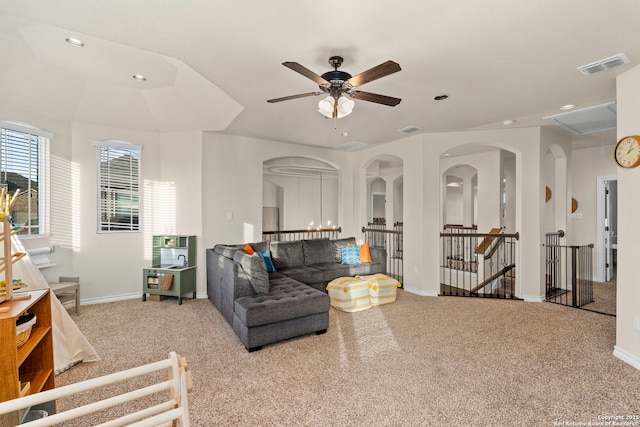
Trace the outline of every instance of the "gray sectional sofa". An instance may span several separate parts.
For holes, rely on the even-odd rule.
[[[271,343],[311,333],[325,333],[329,325],[330,300],[324,288],[332,280],[339,277],[380,273],[384,273],[386,264],[386,250],[377,248],[370,248],[372,262],[357,264],[341,264],[341,246],[355,245],[356,241],[354,237],[334,240],[324,239],[302,240],[282,242],[262,242],[249,244],[256,254],[250,255],[244,250],[244,245],[218,245],[206,250],[208,297],[231,326],[247,349],[253,351]],[[269,273],[260,252],[268,254],[276,271]]]

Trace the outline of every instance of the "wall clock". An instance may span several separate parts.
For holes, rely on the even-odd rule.
[[[619,166],[626,168],[633,168],[640,165],[640,136],[635,135],[633,136],[625,136],[617,142],[614,153],[614,159]]]

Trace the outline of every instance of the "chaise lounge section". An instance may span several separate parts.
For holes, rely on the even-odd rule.
[[[356,246],[354,237],[339,240],[320,239],[279,242],[262,242],[245,245],[219,245],[206,250],[207,264],[207,289],[208,297],[231,326],[247,349],[252,352],[265,345],[291,338],[312,333],[320,334],[326,332],[329,325],[330,300],[324,288],[330,281],[338,277],[384,272],[386,264],[386,253],[385,249],[370,248],[371,262],[348,264],[343,264],[341,254],[343,246]],[[274,268],[270,273],[267,269],[270,260]]]

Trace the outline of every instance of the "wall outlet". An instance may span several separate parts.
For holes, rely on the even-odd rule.
[[[634,315],[633,318],[633,329],[637,331],[640,331],[640,315]]]

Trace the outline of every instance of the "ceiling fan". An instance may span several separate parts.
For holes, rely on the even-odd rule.
[[[267,100],[268,103],[273,103],[306,97],[327,94],[328,96],[319,102],[319,112],[329,118],[341,118],[351,113],[355,103],[344,95],[354,99],[392,106],[397,106],[402,100],[398,98],[353,89],[364,84],[397,72],[401,70],[399,64],[390,60],[354,76],[338,69],[343,64],[343,58],[339,56],[331,56],[328,62],[335,70],[324,73],[320,76],[296,62],[285,62],[281,64],[318,83],[320,91],[311,92]]]

